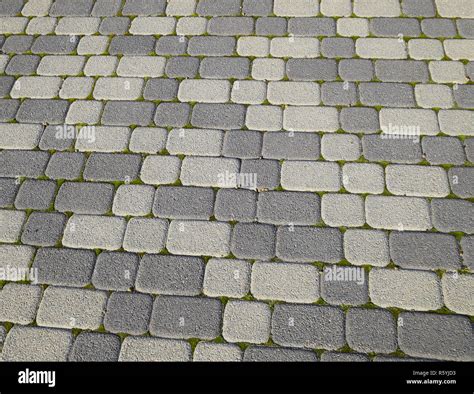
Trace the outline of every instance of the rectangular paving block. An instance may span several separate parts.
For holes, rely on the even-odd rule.
[[[0,149],[22,149],[31,150],[37,147],[44,128],[40,125],[36,124],[0,124]]]
[[[433,225],[438,231],[445,232],[463,232],[469,234],[474,233],[474,204],[468,201],[456,199],[433,199],[431,203],[431,209]]]
[[[203,290],[204,294],[210,297],[224,297],[241,298],[247,295],[250,289],[251,264],[245,260],[225,259],[217,259],[213,258],[206,262],[203,286]]]
[[[217,193],[214,208],[214,215],[218,220],[223,221],[251,222],[256,219],[257,205],[257,193],[253,191],[240,189],[235,190],[233,189],[219,189]]]
[[[128,221],[123,240],[123,248],[127,251],[141,253],[160,253],[165,246],[168,225],[168,221],[163,219],[139,218],[133,218]]]
[[[342,241],[342,235],[339,229],[310,227],[295,226],[293,227],[279,227],[277,232],[276,251],[276,255],[284,261],[297,262],[316,262],[337,263],[343,258]]]
[[[326,266],[321,273],[320,285],[321,289],[321,298],[329,304],[334,305],[362,305],[367,303],[369,299],[368,290],[368,282],[364,268],[348,267],[342,267],[335,265],[330,266]]]
[[[30,324],[34,321],[39,303],[41,299],[42,293],[42,287],[24,284],[6,283],[0,292],[0,321],[25,325]]]
[[[289,17],[309,17],[316,16],[319,11],[319,0],[274,0],[274,7],[273,11],[275,15]]]
[[[141,162],[141,156],[132,154],[120,154],[98,153],[92,153],[87,160],[83,175],[84,179],[90,181],[113,181],[130,182],[137,179],[139,169]]]
[[[394,38],[358,38],[356,41],[356,52],[360,57],[368,59],[372,58],[379,59],[407,59],[407,51],[405,42]]]
[[[362,197],[355,195],[340,194],[326,193],[321,200],[321,217],[324,222],[331,227],[362,227],[365,223],[365,217],[364,200]]]
[[[471,291],[473,284],[474,275],[460,275],[456,273],[447,273],[442,276],[442,286],[444,301],[447,307],[451,310],[459,314],[472,315],[474,309],[474,305],[470,296]]]
[[[269,82],[267,96],[268,100],[271,104],[280,105],[284,104],[289,105],[316,105],[320,103],[320,92],[318,84],[310,82],[293,82],[284,81],[280,82]]]
[[[387,307],[391,306],[411,310],[418,310],[423,311],[440,309],[443,305],[440,281],[436,273],[411,270],[402,270],[375,268],[369,272],[369,289],[370,297],[373,303],[382,307]]]
[[[224,80],[210,80],[198,79],[194,80],[188,79],[181,82],[178,93],[178,99],[183,102],[196,102],[219,103],[223,103],[229,101],[230,97],[230,90],[231,86],[229,82]]]
[[[26,214],[22,211],[4,210],[0,210],[0,242],[13,243],[17,242],[20,236],[22,229],[23,224],[26,218]]]
[[[152,186],[138,185],[125,185],[127,184],[119,186],[115,195],[112,210],[115,215],[122,216],[147,216],[151,211],[155,190]]]
[[[344,234],[344,256],[351,264],[358,265],[363,265],[368,264],[374,266],[385,266],[389,264],[390,258],[388,236],[386,232],[375,230],[349,229]]]
[[[283,123],[283,129],[290,131],[315,131],[334,132],[338,130],[339,128],[338,112],[336,108],[328,107],[315,107],[309,106],[305,107],[289,106],[284,110]]]
[[[82,214],[105,214],[112,208],[112,204],[114,189],[112,185],[104,183],[80,182],[66,182],[61,185],[55,200],[55,209],[61,212],[70,212]]]
[[[341,171],[338,163],[299,161],[287,161],[283,161],[281,173],[281,184],[284,189],[300,191],[338,191],[341,187]]]
[[[149,361],[147,362],[154,361],[154,362],[161,361],[175,362],[180,361],[191,361],[191,346],[187,341],[142,337],[130,336],[124,339],[121,349],[119,359],[119,361]]]
[[[251,293],[254,297],[261,300],[276,300],[299,303],[311,303],[316,301],[319,297],[319,271],[315,266],[304,264],[290,264],[278,262],[258,262],[252,265]]]
[[[193,356],[193,361],[204,362],[210,362],[212,361],[217,362],[235,362],[242,361],[242,350],[236,345],[216,343],[211,342],[201,341],[197,345],[194,351]]]
[[[105,362],[118,361],[121,346],[120,337],[110,334],[82,332],[78,335],[75,340],[68,358],[69,361],[80,361],[84,362],[99,361]]]
[[[278,37],[272,39],[270,45],[270,53],[273,57],[280,58],[317,58],[320,54],[320,44],[318,38],[302,37]]]
[[[362,137],[363,154],[366,159],[372,162],[377,162],[384,161],[400,163],[413,164],[418,163],[422,161],[422,152],[421,145],[419,142],[419,135],[411,131],[409,132],[402,133],[395,138],[388,138],[384,135],[367,135]]]
[[[139,261],[138,255],[132,253],[116,252],[101,252],[97,258],[91,282],[95,288],[103,290],[128,291],[134,286],[136,274],[138,269]]]
[[[189,156],[184,158],[181,170],[180,178],[183,185],[188,186],[212,187],[233,188],[240,184],[240,164],[239,160],[230,158],[198,157]],[[242,170],[243,174],[246,172]]]
[[[338,349],[345,344],[344,333],[344,313],[340,309],[328,306],[308,305],[279,304],[275,306],[272,318],[272,335],[273,341],[279,345],[302,348],[320,348],[332,350]]]
[[[234,255],[239,258],[252,259],[261,259],[268,260],[275,257],[275,244],[276,230],[274,226],[257,223],[239,223],[234,226],[231,243],[231,250]]]
[[[153,304],[153,311],[150,323],[150,333],[159,337],[185,339],[190,338],[213,339],[220,335],[221,329],[221,320],[222,306],[220,300],[206,298],[186,297],[158,296]]]

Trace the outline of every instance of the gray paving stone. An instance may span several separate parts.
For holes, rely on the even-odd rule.
[[[115,292],[110,295],[107,304],[107,309],[104,318],[104,326],[107,331],[114,333],[126,333],[134,335],[141,335],[148,331],[148,326],[152,310],[153,298],[148,295],[136,293]]]
[[[145,337],[128,336],[123,342],[119,358],[119,361],[166,361],[170,362],[174,361],[178,361],[182,362],[191,360],[191,346],[188,342],[183,341]]]
[[[172,36],[164,36],[157,39],[156,46],[155,50],[157,54],[162,55],[183,55],[186,53],[187,45],[187,38],[178,37]]]
[[[65,152],[57,152],[52,155],[45,172],[46,176],[52,179],[58,180],[59,179],[74,180],[80,178],[86,159],[85,155],[83,153]]]
[[[365,304],[369,301],[368,292],[368,282],[365,271],[364,273],[362,268],[357,268],[356,272],[353,267],[326,266],[324,270],[321,273],[321,297],[328,303],[332,305],[361,305]],[[351,270],[356,274],[352,274],[351,278],[347,272],[347,280],[345,280],[345,274],[344,270]],[[338,280],[337,274],[342,276],[342,280]]]
[[[21,0],[5,0],[0,6],[0,15],[3,16],[15,16],[20,13],[20,12],[23,7],[23,1]]]
[[[33,75],[36,71],[40,61],[40,57],[35,55],[16,55],[11,58],[4,72],[9,75]]]
[[[92,283],[95,288],[103,290],[128,291],[134,286],[139,259],[137,255],[131,253],[115,252],[102,252],[97,258],[97,259],[92,277]]]
[[[168,127],[183,127],[189,123],[191,112],[191,106],[186,103],[162,103],[157,106],[156,112],[154,118],[154,123],[159,126]]]
[[[172,57],[167,60],[165,72],[168,77],[177,78],[192,78],[196,77],[199,68],[200,62],[199,58],[195,57]]]
[[[433,199],[431,205],[433,225],[438,231],[445,232],[457,232],[455,231],[463,232],[470,234],[474,233],[474,204],[468,201],[452,199]]]
[[[359,90],[360,100],[362,104],[372,106],[403,107],[415,107],[415,101],[413,87],[407,84],[395,83],[362,82],[359,86]]]
[[[338,229],[308,227],[296,226],[294,227],[279,227],[277,235],[276,250],[276,255],[283,260],[294,262],[313,262],[317,261],[329,263],[334,263],[338,262],[343,258],[342,245],[342,235]]]
[[[402,0],[402,11],[404,15],[415,17],[435,17],[436,12],[433,0]]]
[[[233,54],[236,46],[236,39],[233,37],[199,36],[191,37],[188,43],[188,54],[192,56],[229,56]]]
[[[123,248],[128,251],[142,253],[160,253],[165,246],[167,230],[168,228],[168,221],[162,219],[140,218],[133,218],[128,222],[123,241]]]
[[[127,0],[122,10],[122,15],[128,15],[149,16],[160,15],[164,13],[166,6],[166,0]]]
[[[90,16],[93,6],[93,0],[56,0],[50,8],[49,13],[52,16]]]
[[[21,123],[39,123],[58,124],[62,124],[65,122],[66,116],[69,106],[69,102],[64,100],[25,99],[20,106],[16,116],[16,120]]]
[[[395,139],[383,138],[379,135],[362,136],[363,155],[368,161],[385,161],[401,163],[414,164],[420,162],[422,158],[421,144],[415,140],[407,138],[403,139]]]
[[[430,234],[414,232],[391,232],[390,237],[390,251],[391,257],[394,263],[404,268],[421,269],[443,269],[452,270],[459,269],[461,264],[459,249],[455,237],[450,235],[438,234]]]
[[[86,163],[83,175],[85,180],[98,181],[114,181],[129,182],[137,179],[140,165],[141,163],[141,159],[140,155],[126,154],[92,153]]]
[[[280,183],[280,165],[278,161],[274,160],[260,160],[242,160],[241,168],[240,170],[241,174],[251,174],[256,180],[256,190],[269,189],[274,189],[278,187]],[[248,187],[255,189],[254,185],[253,187]]]
[[[166,338],[190,338],[213,339],[220,335],[221,328],[221,320],[222,308],[220,300],[204,298],[160,296],[155,299],[153,307],[153,311],[150,323],[150,334]]]
[[[467,361],[473,361],[473,355],[472,328],[468,318],[464,316],[453,316],[422,313],[404,312],[400,316],[404,324],[398,328],[398,340],[400,349],[407,354],[414,357],[423,357],[446,360]]]
[[[220,189],[216,195],[215,208],[214,215],[218,220],[227,221],[251,222],[256,219],[257,205],[257,195],[254,191],[246,190],[242,190]]]
[[[384,353],[390,353],[395,351],[397,347],[397,336],[395,322],[391,313],[385,310],[354,308],[349,310],[346,316],[346,332],[348,345],[354,350],[367,353],[371,352]]]
[[[275,248],[276,230],[274,226],[254,223],[239,223],[234,226],[232,235],[231,248],[232,253],[238,258],[257,259],[272,259],[275,255]]]
[[[348,81],[371,81],[374,77],[374,68],[373,64],[371,60],[363,59],[342,59],[339,61],[338,70],[339,74],[342,79]]]
[[[285,18],[277,17],[262,17],[257,19],[256,26],[256,34],[264,36],[281,36],[286,35],[287,31],[287,21]]]
[[[319,196],[313,193],[279,192],[266,192],[259,193],[257,213],[258,222],[280,225],[313,225],[318,223],[322,220],[320,213],[321,209]]]
[[[474,108],[474,90],[473,90],[471,85],[460,85],[455,89],[454,90],[454,98],[456,102],[460,108]]]
[[[241,11],[241,0],[201,0],[198,4],[196,11],[197,14],[203,16],[230,16],[239,15]]]
[[[135,125],[144,126],[148,126],[152,121],[155,108],[154,104],[149,102],[110,101],[108,101],[104,108],[102,116],[102,123],[107,125],[126,126]]]
[[[31,245],[42,246],[55,246],[61,239],[63,233],[67,218],[64,214],[52,212],[33,212],[28,218],[23,231],[21,239],[22,243]]]
[[[15,81],[13,77],[9,76],[3,76],[5,77],[0,77],[0,97],[6,97],[10,95],[11,97],[11,91],[13,90],[14,84]]]
[[[155,47],[155,38],[151,36],[117,36],[112,38],[108,51],[110,55],[145,55],[149,54],[154,51]]]
[[[321,53],[324,57],[331,58],[349,58],[355,56],[355,46],[354,41],[350,38],[333,37],[323,38],[321,45]]]
[[[164,186],[158,188],[156,192],[153,208],[154,215],[165,218],[176,219],[195,219],[208,220],[212,216],[214,201],[214,191],[209,188],[183,187],[168,187]]]
[[[14,203],[16,195],[20,186],[18,181],[13,178],[2,178],[0,181],[0,207],[3,208],[8,207],[12,207]]]
[[[26,209],[45,210],[49,208],[53,201],[56,189],[56,183],[52,181],[47,181],[28,179],[21,184],[15,200],[15,207],[18,209]]]
[[[93,251],[83,250],[51,248],[41,248],[37,251],[32,268],[37,268],[38,274],[38,283],[43,284],[62,286],[83,287],[91,283],[91,278],[95,263],[95,255]]]
[[[300,264],[276,262],[256,262],[252,266],[251,291],[254,297],[261,300],[275,300],[296,303],[309,303],[316,302],[320,296],[319,287],[319,272],[316,266],[305,264]]]
[[[344,333],[344,315],[342,311],[334,307],[313,305],[301,305],[280,304],[275,305],[272,320],[272,337],[274,342],[283,346],[297,347],[320,348],[332,350],[338,349],[345,344]]]
[[[431,164],[464,164],[466,157],[460,140],[453,137],[443,137],[425,136],[422,140],[422,148],[427,161]]]
[[[321,356],[321,361],[326,362],[366,362],[371,361],[367,355],[358,353],[340,353],[336,352],[326,351]]]
[[[472,169],[468,167],[455,167],[448,170],[448,177],[450,184],[453,193],[460,197],[465,198],[470,198],[474,196],[474,190],[473,186],[474,182],[474,173]]]
[[[337,75],[337,64],[335,60],[329,59],[288,59],[286,67],[286,71],[288,79],[298,81],[331,81],[336,79]]]
[[[195,105],[192,113],[191,122],[193,126],[198,127],[216,129],[223,129],[225,130],[242,128],[244,126],[245,116],[245,108],[243,105],[235,104],[204,104],[199,103]]]
[[[421,26],[423,33],[429,37],[437,38],[446,37],[454,37],[456,34],[456,28],[453,20],[446,19],[437,18],[433,19],[422,19]]]
[[[86,362],[109,362],[118,361],[121,346],[120,341],[120,337],[110,334],[97,333],[81,332],[76,338],[75,340],[68,358],[69,361]]]
[[[418,20],[414,18],[370,18],[370,29],[371,33],[378,37],[399,37],[400,35],[403,37],[419,37],[421,33],[420,24]]]
[[[95,330],[99,328],[101,324],[107,299],[107,293],[100,291],[88,289],[77,289],[49,286],[45,291],[39,307],[36,321],[39,326],[43,326],[59,328],[74,328]]]
[[[13,327],[9,332],[3,347],[2,358],[6,361],[47,361],[51,362],[58,361],[66,361],[73,341],[73,336],[70,331],[58,329],[33,327],[18,326]]]
[[[244,159],[255,159],[261,157],[263,134],[257,131],[245,130],[230,130],[225,133],[222,150],[225,157],[232,157]]]
[[[346,131],[352,133],[374,133],[380,129],[379,119],[379,115],[377,111],[372,108],[355,107],[353,108],[342,108],[340,115],[341,128]]]
[[[253,18],[249,17],[239,16],[241,17],[214,17],[209,20],[207,26],[207,30],[208,34],[212,35],[223,36],[238,36],[251,35],[254,30],[254,22]]]
[[[25,53],[29,51],[32,45],[34,38],[33,36],[15,35],[10,35],[5,41],[2,47],[2,53],[14,53],[18,54]]]
[[[179,84],[177,80],[171,79],[158,78],[148,80],[145,89],[143,93],[144,98],[147,100],[173,101],[177,98],[178,88]]]
[[[64,182],[61,186],[56,197],[55,204],[55,209],[61,212],[70,212],[84,214],[106,214],[112,207],[112,203],[114,191],[113,185],[103,183],[81,182]]]
[[[14,120],[18,109],[20,105],[20,100],[0,99],[0,122],[10,122]]]
[[[336,35],[336,24],[334,19],[330,18],[297,18],[299,17],[289,19],[288,26],[288,32],[290,35],[301,36],[332,36]]]
[[[204,278],[203,291],[205,295],[212,297],[225,297],[240,298],[246,296],[250,289],[250,284],[251,266],[249,262],[241,260],[229,259],[210,259],[206,265]]]
[[[463,252],[462,256],[464,265],[468,267],[472,271],[474,271],[474,237],[470,236],[464,236],[461,241],[461,248]]]
[[[48,152],[18,150],[14,151],[8,150],[4,150],[0,152],[0,175],[3,177],[13,177],[22,176],[35,178],[43,175],[50,156]]]
[[[66,133],[63,126],[54,126],[50,125],[45,127],[43,134],[39,143],[39,148],[42,150],[51,150],[64,151],[72,147],[72,146],[75,141],[75,133],[68,133],[66,128]]]
[[[79,40],[71,40],[69,36],[65,36],[43,35],[36,38],[31,48],[31,52],[35,54],[43,54],[60,55],[71,54],[75,51],[78,44]]]
[[[92,10],[92,16],[106,17],[107,16],[116,16],[120,9],[121,9],[122,3],[120,0],[100,0],[96,1]]]
[[[224,313],[222,334],[225,340],[232,343],[239,342],[245,342],[258,344],[267,342],[270,336],[271,311],[268,305],[262,302],[242,301],[231,300],[226,305]]]
[[[240,79],[244,79],[248,77],[250,73],[250,62],[248,58],[226,57],[209,57],[202,60],[200,64],[199,73],[202,78],[223,79],[228,79],[233,78]]]
[[[141,260],[138,272],[135,286],[138,291],[146,293],[174,295],[195,296],[200,294],[203,286],[204,268],[204,264],[202,259],[196,257],[156,255],[145,255]]]
[[[244,353],[243,361],[250,362],[313,362],[317,361],[317,356],[314,352],[307,350],[277,347],[249,346]]]
[[[458,30],[460,35],[466,38],[473,38],[474,36],[474,30],[473,20],[471,19],[459,19],[456,21]]]
[[[266,132],[263,136],[262,157],[269,159],[276,159],[280,160],[284,159],[295,160],[310,160],[318,158],[320,154],[320,138],[318,134],[314,133],[275,132]]]
[[[357,92],[355,84],[346,83],[338,82],[327,82],[322,84],[321,90],[321,94],[322,102],[326,105],[343,105],[347,106],[356,104],[358,100],[357,97]]]
[[[266,16],[272,14],[273,8],[273,0],[244,0],[243,5],[242,12],[244,15],[255,16]]]
[[[428,68],[427,64],[421,61],[401,60],[377,60],[375,63],[375,70],[377,78],[385,82],[428,82],[429,76]]]
[[[31,324],[35,319],[37,310],[42,294],[42,290],[40,286],[35,286],[23,284],[10,283],[6,283],[0,291],[0,321],[26,325]]]
[[[102,35],[124,35],[129,29],[130,23],[130,19],[126,17],[104,17],[99,27],[99,33]]]
[[[194,351],[193,361],[202,362],[237,362],[242,360],[242,350],[236,345],[216,343],[201,341],[197,345]]]

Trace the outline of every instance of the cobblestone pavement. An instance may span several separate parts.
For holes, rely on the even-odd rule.
[[[474,0],[0,0],[0,22],[0,340],[3,360],[166,360],[299,361],[474,360],[474,167]]]

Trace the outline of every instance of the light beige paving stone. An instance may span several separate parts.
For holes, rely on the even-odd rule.
[[[282,59],[272,59],[269,58],[265,59],[255,59],[252,64],[252,78],[258,80],[267,80],[274,81],[283,79],[285,75],[285,61]]]
[[[341,172],[338,163],[324,162],[296,161],[286,161],[282,164],[281,179],[281,184],[284,189],[300,191],[330,191],[337,192],[341,187]]]
[[[205,34],[207,29],[207,19],[203,17],[184,17],[178,19],[176,27],[176,33],[179,35],[187,35],[192,36]]]
[[[73,98],[78,99],[85,99],[89,96],[92,91],[95,80],[89,77],[67,77],[63,82],[60,89],[59,94],[59,98],[69,99]]]
[[[88,124],[90,125],[99,123],[103,105],[100,101],[87,100],[77,100],[72,103],[69,108],[66,118],[66,124]]]
[[[166,15],[176,16],[180,16],[193,15],[197,4],[196,0],[168,0],[166,10]]]
[[[84,70],[84,74],[88,76],[107,76],[112,75],[116,68],[118,63],[118,58],[113,56],[91,56],[88,60],[85,66]]]
[[[424,231],[429,230],[432,226],[430,215],[429,203],[426,199],[414,197],[405,197],[375,196],[370,195],[366,197],[366,206],[365,208],[367,224],[374,228],[391,230],[408,231]]]
[[[442,167],[430,166],[400,165],[388,165],[386,168],[386,179],[387,189],[392,193],[396,195],[414,196],[421,197],[446,197],[450,192],[448,179],[446,171]]]
[[[421,311],[436,310],[443,306],[440,281],[436,273],[411,270],[397,270],[393,269],[373,268],[369,274],[369,292],[372,302],[377,305],[383,307],[397,307],[408,310],[417,310]]]
[[[0,242],[11,243],[15,243],[19,239],[22,227],[26,216],[25,212],[21,211],[4,210],[0,210]]]
[[[26,32],[28,35],[43,34],[49,34],[53,32],[55,28],[57,22],[57,18],[50,17],[46,17],[40,16],[42,17],[31,18],[26,28]]]
[[[5,361],[46,361],[51,362],[62,361],[66,361],[69,352],[73,342],[73,336],[71,330],[33,327],[25,327],[17,325],[12,328],[9,332],[3,347],[2,358]]]
[[[381,129],[386,136],[391,134],[408,135],[415,137],[421,135],[437,135],[440,131],[437,117],[435,111],[429,109],[381,108],[379,115]]]
[[[196,102],[219,103],[224,103],[230,100],[230,95],[231,85],[229,81],[225,80],[188,79],[187,79],[181,82],[178,91],[178,99],[182,102]]]
[[[112,210],[115,215],[120,216],[147,216],[151,211],[155,190],[152,186],[140,185],[120,185],[115,194]]]
[[[84,152],[92,151],[97,152],[118,152],[123,151],[128,147],[128,143],[130,138],[131,130],[127,127],[103,126],[97,126],[93,128],[93,139],[79,138],[76,141],[75,146],[76,150]]]
[[[228,223],[197,221],[175,221],[170,224],[166,246],[169,251],[174,254],[178,254],[198,256],[205,256],[224,257],[228,255],[230,251],[230,243],[231,227]]]
[[[231,97],[231,101],[236,103],[249,104],[261,104],[265,101],[267,93],[267,86],[265,82],[261,81],[240,80],[234,82],[232,89]]]
[[[24,245],[14,245],[4,244],[0,246],[0,274],[1,280],[7,280],[13,282],[22,281],[26,278],[22,275],[17,274],[29,273],[28,268],[35,254],[35,248]]]
[[[10,59],[8,55],[0,55],[0,72],[2,72],[3,73]]]
[[[271,104],[280,105],[284,104],[289,105],[318,105],[320,102],[320,89],[319,84],[311,82],[297,82],[280,81],[276,82],[268,82],[268,90],[267,94],[268,100]]]
[[[465,70],[462,63],[457,61],[433,61],[429,63],[429,68],[431,76],[434,82],[439,83],[466,83],[468,80],[465,73]]]
[[[81,38],[77,47],[77,51],[79,55],[99,55],[105,53],[109,44],[109,37],[103,36],[86,36]]]
[[[445,305],[451,310],[457,313],[473,316],[474,314],[474,296],[472,290],[474,287],[474,275],[453,273],[445,273],[442,278],[442,286]]]
[[[320,10],[323,15],[331,17],[350,16],[352,12],[352,4],[351,0],[321,0]]]
[[[136,127],[133,131],[130,141],[129,148],[132,152],[147,153],[153,153],[155,154],[163,150],[165,147],[168,134],[167,130],[163,128],[151,127]]]
[[[450,18],[474,18],[474,6],[470,0],[436,0],[436,6],[439,13],[441,17]]]
[[[226,305],[224,313],[223,328],[223,336],[226,341],[235,343],[236,342],[263,343],[268,341],[270,334],[270,329],[271,311],[268,305],[262,302],[240,301],[229,301]]]
[[[338,130],[339,128],[338,112],[336,108],[328,107],[315,107],[311,106],[301,107],[292,106],[286,108],[284,111],[283,124],[283,129],[290,131],[313,131],[334,132]]]
[[[143,337],[129,336],[123,341],[120,353],[119,361],[136,361],[148,362],[155,361],[174,362],[191,361],[191,346],[188,342],[180,340],[165,339],[148,337]]]
[[[111,78],[106,77],[102,78],[99,78],[96,83],[93,94],[94,98],[98,100],[136,100],[141,96],[144,84],[144,80],[137,78]]]
[[[97,33],[101,21],[100,18],[88,17],[64,17],[59,20],[55,30],[55,35],[91,35]]]
[[[12,98],[33,98],[44,99],[57,97],[60,87],[62,83],[62,79],[58,77],[45,77],[27,76],[23,76],[18,78],[12,88],[10,94]]]
[[[37,74],[42,75],[49,76],[76,75],[80,74],[83,69],[86,60],[84,56],[73,56],[51,55],[47,55],[42,58],[37,70]]]
[[[47,15],[50,7],[53,1],[54,0],[29,0],[24,6],[21,11],[22,15],[27,16],[43,16]]]
[[[401,42],[395,38],[360,38],[356,40],[356,52],[360,57],[370,59],[407,59],[407,52],[406,45],[402,40]]]
[[[466,135],[470,136],[474,135],[474,112],[466,110],[440,110],[438,113],[438,118],[440,126],[441,131],[446,134],[456,136],[462,135]]]
[[[62,242],[64,246],[74,248],[97,249],[116,250],[122,247],[122,241],[125,231],[126,223],[123,218],[91,215],[82,215],[74,214],[69,220],[66,226]]]
[[[7,283],[0,291],[0,321],[24,325],[31,324],[35,319],[37,308],[41,298],[42,290],[40,286],[36,286],[23,284]]]
[[[0,34],[19,34],[23,33],[29,21],[29,19],[25,17],[2,17],[2,22],[0,25]]]
[[[313,17],[317,15],[319,11],[319,0],[274,0],[274,14],[278,16],[293,17]]]
[[[400,15],[401,11],[400,4],[398,0],[354,0],[353,12],[358,16],[367,17],[396,17]]]
[[[388,236],[386,232],[377,230],[348,229],[344,234],[344,256],[351,264],[358,265],[369,265],[382,267],[388,265],[390,260]]]
[[[120,60],[117,70],[117,75],[125,77],[159,77],[163,75],[165,68],[166,59],[163,57],[155,56],[151,57],[141,56],[123,56]]]
[[[273,57],[282,58],[314,58],[319,56],[319,41],[317,38],[303,37],[276,37],[271,40],[270,47],[270,53]]]
[[[270,47],[270,40],[266,37],[240,37],[237,42],[237,53],[241,56],[266,57],[269,55]]]
[[[182,163],[180,179],[183,185],[187,185],[207,187],[235,188],[237,184],[236,176],[239,174],[240,166],[240,161],[236,159],[207,157],[189,157],[185,157]]]
[[[0,124],[0,149],[22,149],[31,150],[37,147],[38,144],[43,131],[42,125],[36,124],[7,123],[5,124]]]
[[[224,133],[222,130],[208,129],[199,129],[184,128],[180,129],[172,129],[169,133],[166,148],[169,153],[173,155],[177,155],[181,154],[186,156],[190,155],[197,156],[220,156],[221,154],[224,137]]]
[[[102,322],[108,296],[106,292],[97,290],[65,288],[49,286],[45,291],[39,307],[36,322],[41,326],[60,328],[72,328],[89,329],[93,330],[99,328]]]
[[[355,161],[359,159],[362,153],[362,149],[359,137],[355,135],[339,134],[324,134],[321,140],[321,153],[324,159],[330,161]]]
[[[236,345],[216,343],[201,341],[197,345],[194,351],[193,361],[204,362],[237,362],[242,360],[242,350]]]
[[[157,253],[161,252],[165,245],[166,238],[168,227],[168,221],[161,219],[139,218],[132,218],[128,222],[124,237],[123,246],[124,249],[131,252],[146,253]]]
[[[382,194],[384,190],[385,183],[384,182],[384,170],[381,165],[373,163],[346,163],[343,167],[343,175],[342,177],[344,188],[351,193],[359,193]]]
[[[203,291],[205,295],[212,297],[224,297],[241,298],[247,295],[250,289],[250,284],[251,266],[249,262],[243,260],[227,259],[216,259],[214,258],[207,261],[204,279]]]
[[[320,297],[319,282],[319,272],[316,266],[305,264],[285,263],[279,262],[258,262],[253,264],[252,268],[251,291],[254,297],[261,300],[276,300],[299,303],[311,303],[316,301]]]
[[[415,87],[415,95],[418,105],[424,108],[444,108],[444,109],[453,107],[454,103],[452,91],[450,87],[446,85],[426,84],[417,84]]]
[[[133,35],[168,35],[173,33],[175,29],[176,22],[175,18],[169,17],[138,17],[132,20],[129,32]]]
[[[153,185],[166,184],[172,184],[176,182],[180,175],[181,161],[179,157],[175,156],[149,156],[144,159],[140,175],[140,178],[144,183]]]
[[[450,58],[454,60],[474,60],[474,40],[464,39],[448,39],[443,42],[446,54]]]
[[[356,195],[327,193],[323,195],[321,202],[321,213],[323,221],[330,227],[359,227],[364,225],[365,221],[364,204],[364,199],[360,196]]]
[[[365,37],[369,35],[369,23],[368,19],[360,18],[341,18],[337,20],[337,31],[339,35],[347,37]]]
[[[418,60],[441,60],[444,55],[443,43],[435,39],[412,39],[408,41],[408,51],[410,58]]]
[[[246,126],[250,129],[254,130],[271,131],[279,131],[282,129],[283,121],[283,112],[280,106],[260,105],[252,105],[247,108],[246,122]]]

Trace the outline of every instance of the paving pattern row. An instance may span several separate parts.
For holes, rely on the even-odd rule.
[[[1,0],[0,11],[0,358],[9,361],[349,361],[474,360],[474,0]]]

